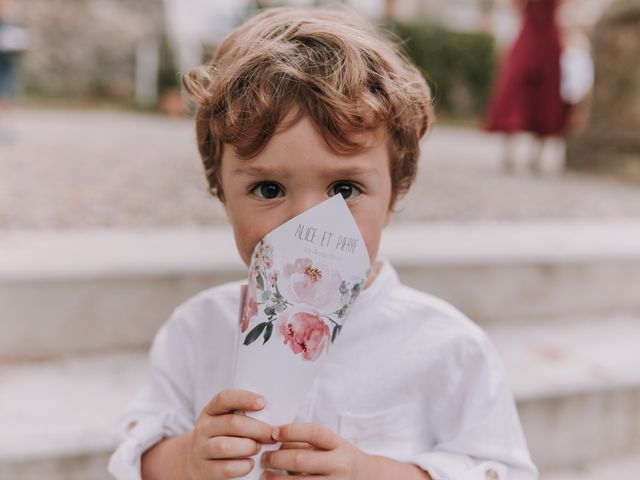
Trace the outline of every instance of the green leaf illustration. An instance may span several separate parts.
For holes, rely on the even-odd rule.
[[[273,330],[273,323],[271,322],[269,322],[266,328],[266,329],[263,339],[264,337],[263,345],[269,340],[272,334]]]
[[[256,280],[257,288],[260,290],[264,290],[264,281],[262,277],[261,273],[258,272],[256,276]]]
[[[267,306],[264,310],[265,315],[269,316],[273,316],[277,313],[276,312],[275,308],[271,305],[269,306]]]
[[[268,324],[268,322],[264,322],[259,324],[250,331],[247,335],[244,341],[244,345],[249,345],[254,342],[257,338],[259,338],[261,334],[265,328]]]
[[[342,326],[340,325],[335,325],[332,335],[332,343],[334,343],[336,339],[342,328]]]

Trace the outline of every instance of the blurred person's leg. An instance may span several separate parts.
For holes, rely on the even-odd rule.
[[[503,169],[509,173],[513,172],[515,166],[514,155],[514,141],[513,134],[509,133],[505,133],[503,137],[504,139],[504,146]]]
[[[555,139],[555,167],[556,173],[561,174],[565,171],[566,161],[567,138],[563,136]]]
[[[13,109],[11,103],[7,99],[0,96],[0,144],[7,144],[12,143],[16,140],[16,135],[13,117]]]
[[[13,107],[12,102],[17,93],[17,77],[18,55],[7,52],[0,52],[0,143],[9,143],[15,140],[15,134],[13,122]]]
[[[545,144],[545,136],[535,135],[533,137],[529,160],[529,169],[534,173],[540,173],[542,165],[542,156]]]

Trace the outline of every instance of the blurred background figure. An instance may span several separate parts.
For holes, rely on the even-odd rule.
[[[15,136],[11,123],[11,102],[17,96],[19,89],[19,65],[22,54],[26,49],[27,41],[26,30],[21,25],[11,22],[9,0],[0,0],[0,143],[7,143],[13,141]]]
[[[595,74],[594,64],[591,53],[590,39],[580,26],[565,28],[563,50],[561,57],[561,97],[570,106],[567,121],[567,131],[570,135],[583,129],[585,124],[587,111],[586,104],[594,86]]]
[[[530,156],[529,168],[536,173],[540,170],[541,157],[545,141],[548,137],[564,135],[569,105],[561,97],[561,35],[555,19],[556,9],[561,0],[513,0],[516,7],[520,9],[522,16],[522,25],[518,38],[503,62],[500,72],[497,78],[485,126],[488,131],[501,132],[505,133],[505,141],[503,165],[507,171],[513,170],[514,166],[512,135],[517,132],[528,132],[534,134],[534,141]]]
[[[216,46],[235,26],[241,22],[251,2],[245,1],[227,1],[213,2],[209,0],[165,0],[167,28],[172,40],[172,46],[176,55],[176,65],[181,72],[186,72],[206,60],[206,47]]]

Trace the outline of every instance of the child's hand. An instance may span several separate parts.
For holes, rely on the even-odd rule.
[[[313,424],[289,424],[279,428],[277,440],[284,442],[280,450],[264,453],[261,458],[261,463],[264,468],[287,470],[290,474],[321,475],[328,480],[366,480],[374,477],[368,473],[372,470],[373,457],[354,446],[342,437],[321,425]],[[261,478],[267,480],[286,480],[288,476],[266,471]]]
[[[256,403],[261,397],[254,393],[241,390],[229,389],[222,391],[212,398],[202,411],[194,428],[187,463],[188,477],[192,480],[212,480],[242,477],[253,469],[253,459],[247,458],[259,453],[262,443],[273,444],[277,442],[271,438],[273,426],[234,411],[260,411],[265,405]]]

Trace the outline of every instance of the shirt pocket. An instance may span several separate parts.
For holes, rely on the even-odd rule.
[[[420,424],[418,419],[412,413],[411,405],[400,405],[372,413],[344,413],[340,415],[339,434],[357,447],[370,454],[394,456],[409,454],[419,449]]]

